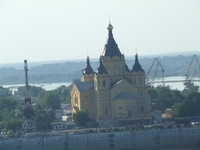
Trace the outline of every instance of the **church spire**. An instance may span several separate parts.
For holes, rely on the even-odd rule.
[[[102,75],[103,73],[108,74],[108,73],[104,65],[103,64],[101,56],[100,58],[99,62],[100,60],[99,67],[97,69],[97,73]]]
[[[111,58],[113,58],[115,56],[121,57],[122,55],[118,47],[118,46],[115,41],[113,37],[112,31],[113,29],[113,27],[112,25],[109,20],[109,24],[107,28],[108,30],[108,38],[104,48],[103,55],[104,57],[107,56]]]
[[[141,71],[144,72],[144,71],[141,66],[138,60],[138,54],[136,52],[135,59],[135,64],[133,65],[132,72],[136,71],[135,72]]]
[[[94,72],[90,64],[89,56],[87,56],[87,63],[86,67],[83,72],[83,74],[85,74],[89,75],[90,74],[94,74]]]

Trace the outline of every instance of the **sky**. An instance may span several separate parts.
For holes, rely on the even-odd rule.
[[[24,58],[31,62],[39,61],[60,60],[84,59],[88,56],[91,58],[99,58],[103,51],[108,35],[107,27],[110,21],[113,26],[113,34],[118,47],[125,56],[134,56],[136,52],[136,46],[138,55],[160,54],[164,53],[175,52],[192,51],[200,51],[200,0],[83,0],[8,0],[0,0],[0,64],[18,62],[23,62]]]

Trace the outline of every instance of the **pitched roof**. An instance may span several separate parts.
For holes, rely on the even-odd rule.
[[[79,91],[85,91],[94,89],[94,82],[76,82],[75,84]]]
[[[136,54],[135,57],[135,62],[133,66],[132,71],[132,72],[136,71],[135,72],[141,71],[144,72],[144,71],[141,66],[138,60],[138,54]]]
[[[72,110],[72,108],[71,104],[66,107],[62,109],[64,110]]]
[[[70,105],[72,104],[61,104],[61,109],[63,109],[69,106]]]
[[[94,74],[94,72],[90,64],[89,57],[87,57],[87,63],[86,67],[83,72],[83,74],[88,74],[86,75],[93,74]]]
[[[104,48],[103,55],[104,56],[110,56],[108,57],[113,58],[114,56],[118,56],[121,57],[122,55],[118,47],[118,46],[115,41],[113,37],[112,31],[113,27],[109,22],[108,28],[107,28],[109,33],[108,36],[108,38]]]

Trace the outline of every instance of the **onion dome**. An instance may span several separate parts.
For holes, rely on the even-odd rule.
[[[106,69],[102,62],[102,59],[100,57],[100,63],[98,68],[97,69],[97,73],[102,75],[103,73],[108,74],[107,70]]]
[[[84,74],[90,75],[88,74],[94,74],[94,72],[90,64],[90,61],[88,55],[87,58],[87,63],[86,67],[83,71],[83,75]]]
[[[108,27],[107,28],[108,30],[112,30],[113,28],[113,26],[109,23]]]
[[[137,72],[141,71],[144,72],[144,71],[141,66],[138,60],[138,54],[136,52],[135,59],[135,64],[133,65],[132,72],[135,72],[133,71]]]
[[[113,27],[109,22],[108,28],[107,26],[108,31],[109,35],[108,33],[108,38],[104,48],[103,55],[104,56],[110,56],[108,57],[113,58],[114,56],[118,56],[121,57],[122,55],[118,47],[118,46],[115,41],[113,37],[112,31]]]

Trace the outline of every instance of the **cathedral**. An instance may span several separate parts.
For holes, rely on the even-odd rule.
[[[139,62],[138,58],[138,54],[135,55],[135,60],[131,69],[129,69],[125,61],[125,56],[121,52],[113,36],[113,26],[109,23],[107,28],[108,32],[108,38],[105,45],[103,52],[99,59],[99,65],[96,71],[94,71],[90,64],[90,60],[87,56],[86,62],[86,66],[82,73],[81,82],[77,82],[73,84],[71,91],[71,95],[72,113],[75,113],[77,111],[87,111],[91,119],[99,124],[99,126],[109,125],[111,126],[115,125],[140,124],[145,121],[147,122],[151,121],[151,104],[150,97],[148,94],[148,88],[145,82],[145,72],[142,68]]]

